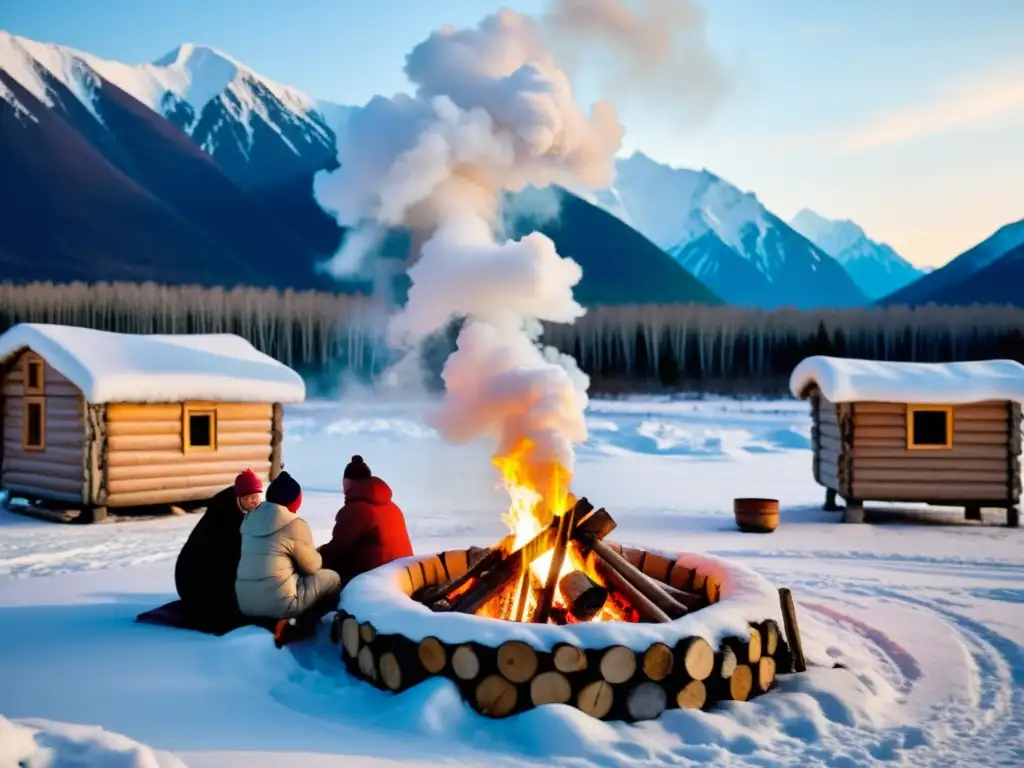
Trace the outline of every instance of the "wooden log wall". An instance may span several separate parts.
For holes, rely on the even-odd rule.
[[[852,467],[850,462],[853,433],[852,412],[849,404],[835,404],[825,397],[815,388],[810,395],[812,411],[812,445],[814,456],[814,478],[820,485],[833,490],[846,497],[851,493],[852,479]]]
[[[267,484],[271,475],[273,448],[273,406],[268,403],[171,403],[167,404],[111,404],[106,407],[105,435],[106,443],[106,469],[102,504],[119,507],[182,502],[207,499],[232,483],[239,472],[249,466]],[[186,407],[196,410],[207,410],[216,412],[216,449],[199,449],[183,450],[183,412]]]
[[[706,709],[720,701],[744,701],[771,690],[778,671],[792,671],[789,651],[774,620],[751,623],[748,636],[726,638],[717,650],[700,637],[686,637],[673,647],[657,642],[641,653],[620,645],[596,649],[561,643],[550,651],[539,651],[520,641],[508,641],[495,648],[472,642],[453,645],[431,636],[415,641],[398,634],[381,635],[371,622],[340,610],[332,624],[331,638],[341,645],[340,656],[351,674],[384,690],[401,692],[428,678],[442,675],[453,682],[474,710],[491,717],[504,717],[550,703],[569,704],[598,719],[636,721],[653,719],[669,708]],[[721,585],[714,576],[657,554],[609,543],[619,553],[653,579],[690,593],[705,607],[721,597]],[[467,570],[468,551],[454,550],[421,559],[404,569],[402,590],[410,596],[431,585],[457,578]]]
[[[49,364],[43,361],[43,395],[25,393],[24,364],[26,357],[42,360],[28,349],[4,366],[2,383],[3,423],[2,464],[0,470],[0,486],[11,491],[55,501],[81,505],[85,499],[87,457],[85,453],[85,401],[79,389]],[[26,420],[26,402],[38,397],[44,407],[44,450],[27,450],[22,446]]]
[[[988,402],[955,406],[953,410],[953,440],[951,449],[927,450],[911,450],[907,448],[907,405],[900,403],[880,403],[859,402],[850,404],[853,414],[852,466],[853,470],[852,497],[859,500],[975,502],[1008,500],[1015,485],[1008,456],[1013,452],[1014,439],[1019,441],[1019,421],[1015,421],[1011,405],[1006,402]]]

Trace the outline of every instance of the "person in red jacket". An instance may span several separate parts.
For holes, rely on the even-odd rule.
[[[331,541],[319,548],[324,567],[340,574],[343,587],[354,577],[397,559],[413,555],[413,551],[403,513],[393,501],[391,488],[379,477],[374,476],[361,456],[355,454],[344,470],[343,483],[345,502],[337,514]]]

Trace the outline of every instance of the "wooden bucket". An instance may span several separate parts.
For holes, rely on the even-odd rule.
[[[741,531],[753,533],[772,533],[779,525],[779,502],[775,499],[751,498],[736,498],[734,502],[734,513],[737,525]]]

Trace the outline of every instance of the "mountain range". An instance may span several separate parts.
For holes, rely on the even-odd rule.
[[[989,237],[940,268],[925,275],[919,280],[881,299],[879,304],[892,306],[896,305],[919,306],[930,304],[955,305],[986,304],[1011,304],[1024,307],[1024,219],[1002,227]]]
[[[6,280],[124,280],[232,286],[242,284],[324,290],[369,290],[369,282],[333,280],[323,268],[346,234],[312,197],[312,176],[335,166],[336,135],[355,108],[320,100],[267,78],[215,48],[185,44],[150,64],[129,65],[0,32],[0,195],[0,260]],[[513,224],[513,235],[537,227],[551,236],[560,252],[581,262],[585,275],[576,293],[585,304],[696,302],[796,308],[860,306],[901,288],[920,274],[889,247],[872,241],[852,222],[829,221],[804,210],[789,225],[757,200],[711,172],[669,168],[640,153],[618,161],[616,184],[587,201],[562,189],[559,216],[535,221],[521,215]],[[388,257],[406,258],[409,237],[388,238]]]
[[[186,44],[151,64],[129,66],[56,45],[40,43],[0,32],[0,187],[5,204],[0,210],[0,260],[6,280],[123,280],[232,286],[242,284],[324,290],[369,289],[367,281],[340,285],[325,273],[324,262],[337,251],[345,232],[314,200],[311,181],[318,170],[335,168],[336,131],[352,110],[320,101],[261,76],[217,49]],[[685,301],[718,304],[722,301],[670,257],[624,223],[595,206],[563,192],[566,203],[557,223],[544,225],[561,253],[573,254],[585,272],[577,293],[591,304]],[[385,241],[399,249],[382,255],[405,258],[409,239],[396,236]],[[622,253],[630,254],[628,291],[624,291]]]
[[[765,208],[752,193],[743,192],[707,170],[697,171],[667,167],[638,152],[617,162],[617,175],[613,190],[607,190],[598,199],[606,209],[623,218],[669,254],[728,303],[772,309],[788,305],[803,309],[823,306],[846,307],[867,304],[868,300],[847,271],[834,259]]]
[[[803,209],[790,221],[790,226],[840,263],[846,270],[862,292],[870,299],[875,300],[891,294],[920,278],[925,273],[900,256],[890,245],[877,242],[868,237],[861,227],[849,220],[829,220],[808,209]]]

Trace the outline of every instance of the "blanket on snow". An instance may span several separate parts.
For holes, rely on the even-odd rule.
[[[136,622],[196,631],[216,636],[223,636],[236,629],[246,626],[260,626],[272,632],[276,622],[272,620],[247,617],[239,614],[220,617],[199,616],[188,611],[183,601],[176,600],[157,608],[140,614],[136,618]]]

